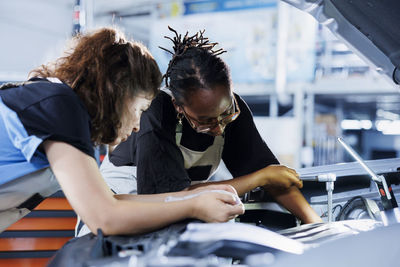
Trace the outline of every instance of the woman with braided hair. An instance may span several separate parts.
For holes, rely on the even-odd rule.
[[[280,164],[261,137],[256,128],[251,112],[243,99],[232,91],[232,84],[228,67],[218,55],[224,52],[222,49],[214,51],[215,43],[211,43],[204,35],[204,30],[192,36],[178,34],[174,29],[168,28],[176,35],[172,38],[168,37],[173,43],[173,50],[164,49],[173,55],[164,77],[166,86],[155,99],[149,109],[143,113],[140,131],[131,135],[126,142],[121,143],[106,159],[101,167],[103,175],[113,190],[117,192],[147,194],[178,191],[213,184],[227,184],[233,186],[240,196],[257,187],[264,187],[272,197],[305,223],[321,222],[321,218],[313,210],[298,189],[303,185],[296,171]],[[217,182],[207,182],[208,178],[216,171],[221,159],[235,179]]]
[[[243,212],[243,206],[236,200],[234,188],[226,185],[197,189],[191,191],[144,196],[124,195],[114,195],[102,178],[94,157],[93,144],[116,144],[127,139],[130,133],[139,131],[141,113],[148,108],[153,98],[158,94],[162,77],[156,62],[146,48],[139,43],[126,40],[121,32],[114,29],[104,28],[87,34],[78,36],[71,50],[52,64],[42,66],[32,72],[33,78],[21,84],[6,84],[0,88],[0,232],[28,213],[46,197],[51,195],[61,188],[75,211],[87,224],[94,234],[100,227],[104,234],[123,234],[147,232],[186,218],[194,218],[209,222],[220,222],[229,220]],[[165,202],[172,198],[184,198],[183,201]]]

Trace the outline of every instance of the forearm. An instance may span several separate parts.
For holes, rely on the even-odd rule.
[[[138,195],[126,194],[122,194],[114,195],[114,198],[118,200],[128,200],[132,201],[132,200],[140,202],[165,202],[167,197],[172,197],[176,199],[182,199],[189,196],[193,196],[209,191],[217,191],[223,190],[231,193],[235,195],[238,194],[232,186],[214,183],[204,183],[203,186],[199,186],[196,188],[189,188],[192,190],[186,190],[175,192],[164,193],[156,194],[142,194]]]
[[[164,193],[156,194],[141,194],[137,195],[131,194],[120,194],[114,195],[115,198],[119,200],[133,200],[143,202],[164,202],[166,198],[170,196],[177,197],[183,197],[187,195],[187,191],[181,191],[179,192]]]
[[[224,181],[216,182],[216,184],[228,184],[234,187],[239,195],[242,195],[248,192],[257,187],[269,187],[290,188],[291,186],[302,187],[302,183],[297,174],[295,170],[289,168],[283,165],[270,165],[266,167],[252,173],[229,180]],[[206,183],[198,185],[188,188],[190,189],[206,185],[211,183]]]
[[[293,186],[288,189],[264,188],[275,200],[289,211],[298,218],[304,223],[311,223],[322,222],[321,219],[311,207],[307,201],[297,187]]]
[[[185,200],[172,202],[164,202],[165,197],[169,195],[179,196],[182,192],[160,195],[153,197],[147,196],[141,197],[147,201],[136,201],[120,199],[113,194],[101,176],[95,160],[69,144],[53,141],[45,141],[44,148],[54,174],[69,202],[75,211],[95,234],[100,227],[106,235],[117,234],[134,234],[148,232],[186,218],[196,218],[210,222],[224,222],[244,212],[242,205],[237,204],[233,195],[213,192]],[[155,198],[156,202],[149,201]]]
[[[192,200],[160,203],[144,202],[138,202],[119,200],[112,210],[107,214],[108,218],[115,218],[107,222],[105,229],[102,229],[106,235],[121,234],[136,234],[149,232],[160,228],[175,222],[188,218],[193,218],[193,206]],[[95,234],[97,229],[91,229]],[[126,210],[131,210],[132,212],[127,213]]]
[[[104,180],[102,178],[94,159],[68,144],[60,142],[46,141],[44,147],[52,169],[61,187],[69,202],[76,212],[89,227],[92,232],[96,233],[98,228],[101,228],[106,235],[115,234],[121,234],[140,233],[147,232],[185,218],[193,218],[194,200],[181,201],[171,203],[159,202],[155,203],[140,201],[135,201],[119,200],[112,194]],[[159,196],[160,199],[166,196]]]
[[[135,234],[148,232],[165,226],[180,220],[191,218],[196,218],[208,222],[225,222],[236,217],[238,215],[244,213],[244,208],[241,203],[237,203],[233,194],[225,194],[214,192],[207,193],[199,194],[195,197],[183,200],[168,202],[146,202],[119,200],[115,200],[116,203],[112,209],[106,209],[112,211],[108,216],[109,220],[103,225],[107,225],[106,229],[103,233],[110,234]],[[225,188],[220,186],[215,188],[217,191]],[[126,210],[133,211],[127,213]],[[118,220],[114,218],[123,218]],[[97,229],[91,229],[92,231]]]
[[[237,192],[238,195],[241,196],[255,188],[260,186],[262,185],[260,181],[261,179],[261,175],[259,171],[257,171],[250,174],[242,176],[227,180],[214,182],[206,182],[194,185],[189,187],[189,191],[190,190],[204,186],[213,185],[223,184],[233,186]]]

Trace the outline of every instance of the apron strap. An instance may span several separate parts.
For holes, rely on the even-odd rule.
[[[31,211],[42,202],[45,198],[38,193],[36,193],[28,199],[22,203],[16,208],[20,209],[25,208]]]
[[[183,125],[182,124],[178,122],[176,126],[175,136],[176,140],[176,144],[179,145],[182,137],[182,129]]]

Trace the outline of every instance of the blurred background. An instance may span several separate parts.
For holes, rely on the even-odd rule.
[[[205,28],[205,35],[228,52],[220,56],[230,65],[234,91],[245,99],[253,112],[259,131],[271,149],[281,162],[295,168],[315,166],[352,161],[335,139],[340,135],[365,159],[376,159],[400,157],[400,97],[398,89],[384,77],[367,65],[342,42],[332,35],[323,25],[319,25],[312,17],[282,2],[274,0],[184,0],[179,1],[159,0],[34,0],[15,0],[0,2],[0,32],[1,36],[0,63],[0,83],[25,80],[30,70],[61,55],[66,40],[77,33],[103,26],[118,26],[129,37],[142,42],[148,47],[156,59],[162,71],[166,70],[170,55],[158,47],[171,48],[171,42],[163,37],[171,34],[166,26],[171,26],[179,32],[193,34]]]

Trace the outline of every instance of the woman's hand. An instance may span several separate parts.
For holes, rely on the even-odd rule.
[[[292,186],[296,186],[298,188],[302,188],[303,184],[299,177],[299,174],[293,169],[287,167],[283,165],[270,165],[258,171],[258,176],[260,180],[260,185],[266,188],[271,188],[269,187],[276,188],[287,189]]]
[[[302,188],[303,184],[299,177],[299,174],[294,170],[282,165],[270,165],[260,171],[261,183],[270,196],[272,196],[275,200],[303,222],[304,223],[309,223],[322,222],[322,220],[308,203],[298,188]]]
[[[170,196],[166,198],[166,202],[184,200],[189,201],[192,208],[192,217],[207,222],[225,222],[235,218],[239,215],[244,213],[244,206],[237,194],[236,190],[232,186],[224,184],[211,184],[180,192],[185,194],[182,196]]]
[[[202,192],[197,196],[188,200],[192,202],[193,212],[193,217],[201,220],[207,222],[225,222],[235,218],[239,215],[244,213],[244,207],[241,201],[238,202],[237,195],[232,193],[228,193],[219,192],[218,193],[219,189],[214,189],[211,191],[205,192],[207,191]]]

